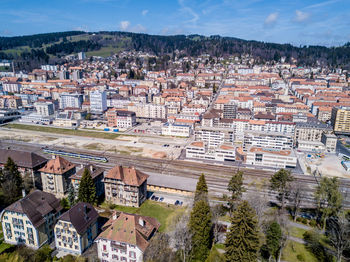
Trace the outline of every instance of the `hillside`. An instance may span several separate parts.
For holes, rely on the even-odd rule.
[[[301,47],[296,47],[289,44],[280,44],[251,41],[230,37],[212,36],[208,37],[197,35],[191,35],[187,36],[183,35],[166,36],[142,34],[125,32],[105,32],[87,33],[79,31],[72,31],[68,32],[63,32],[12,37],[0,37],[0,59],[11,59],[15,60],[16,69],[31,69],[43,63],[53,63],[62,61],[62,57],[66,55],[83,51],[87,52],[87,56],[102,56],[106,57],[112,54],[125,50],[145,51],[159,56],[168,55],[170,60],[176,50],[180,51],[181,55],[192,56],[197,56],[203,54],[208,54],[213,57],[225,57],[229,55],[234,55],[249,54],[255,57],[258,62],[263,63],[267,61],[278,61],[281,57],[285,57],[288,63],[292,58],[296,60],[298,65],[314,66],[318,65],[332,67],[341,67],[345,69],[350,69],[350,43],[340,47],[307,46]]]

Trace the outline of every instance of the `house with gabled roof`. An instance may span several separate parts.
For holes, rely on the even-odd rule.
[[[147,194],[147,183],[148,175],[132,167],[116,166],[110,170],[104,178],[105,189],[105,193],[106,201],[114,204],[128,206],[138,207],[146,200]]]
[[[61,213],[62,208],[58,199],[52,194],[37,190],[36,190],[7,207],[2,212],[0,216],[4,235],[4,241],[7,243],[17,245],[24,245],[36,249],[40,248],[42,245],[51,243],[54,238],[54,233],[53,229],[57,219]]]
[[[143,255],[148,246],[151,239],[160,227],[160,223],[155,218],[115,211],[112,216],[102,228],[102,232],[96,239],[99,260],[107,262],[111,261],[142,262],[143,260]]]
[[[94,240],[97,236],[99,232],[98,220],[99,216],[98,213],[92,205],[88,203],[79,202],[64,213],[59,217],[56,224],[54,229],[55,235],[55,240],[56,248],[75,255],[79,255],[81,254],[92,245]]]
[[[57,198],[64,198],[67,193],[70,182],[69,177],[75,173],[76,169],[75,165],[69,161],[59,156],[53,156],[54,158],[48,161],[43,168],[40,169],[43,191],[54,194]]]

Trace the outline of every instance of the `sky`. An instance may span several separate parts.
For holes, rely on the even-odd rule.
[[[255,40],[279,43],[289,43],[297,46],[302,45],[315,45],[338,46],[350,41],[350,0],[205,0],[67,0],[0,0],[0,36],[28,35],[29,34],[78,30],[93,32],[100,31],[124,31],[163,35],[185,34],[216,35],[235,37],[248,40]]]

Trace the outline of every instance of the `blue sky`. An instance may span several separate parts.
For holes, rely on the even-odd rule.
[[[350,0],[206,0],[103,0],[0,0],[0,35],[7,36],[74,30],[97,31],[101,30],[142,32],[152,34],[170,35],[175,34],[193,34],[230,36],[250,40],[257,40],[281,43],[291,43],[295,45],[314,44],[332,46],[338,46],[350,41]]]

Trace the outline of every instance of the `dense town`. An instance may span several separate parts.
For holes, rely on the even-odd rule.
[[[222,58],[205,55],[189,57],[177,52],[163,70],[155,70],[158,57],[145,52],[123,51],[110,57],[88,56],[83,52],[65,57],[66,63],[54,65],[46,64],[30,72],[11,70],[13,61],[1,60],[0,67],[11,69],[0,73],[0,157],[3,210],[0,217],[3,235],[1,252],[10,257],[13,246],[25,246],[34,250],[43,250],[59,261],[74,261],[80,259],[107,261],[246,261],[234,259],[235,254],[240,252],[235,233],[250,229],[254,231],[249,257],[265,261],[331,261],[332,257],[339,261],[348,255],[350,243],[334,243],[332,225],[333,216],[342,213],[349,205],[347,195],[350,176],[350,79],[347,71],[339,68],[301,67],[281,57],[278,62],[260,64],[247,54]],[[208,176],[204,170],[215,167],[219,170],[231,170],[235,172]],[[248,229],[241,229],[237,219],[251,219]],[[186,173],[187,169],[197,176],[178,175],[171,172]],[[297,260],[287,260],[288,252],[295,254]],[[202,173],[195,171],[196,167],[203,167]],[[350,231],[346,230],[345,238],[350,238]],[[260,195],[260,201],[254,199],[254,194]],[[306,255],[299,249],[308,250]],[[332,193],[325,193],[331,187]]]

